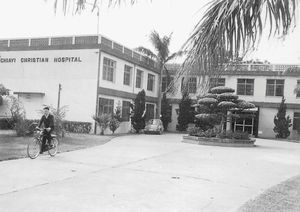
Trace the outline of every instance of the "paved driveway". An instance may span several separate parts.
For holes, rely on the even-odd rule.
[[[0,211],[52,211],[102,211],[106,212],[165,211],[175,212],[204,211],[235,211],[238,207],[251,198],[253,198],[268,188],[300,173],[300,144],[258,139],[256,148],[240,148],[203,146],[181,143],[182,134],[166,134],[161,136],[157,135],[138,135],[119,137],[104,145],[92,148],[60,154],[53,158],[46,155],[33,160],[28,159],[0,162]]]

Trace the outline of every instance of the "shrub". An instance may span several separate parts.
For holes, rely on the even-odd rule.
[[[186,93],[183,93],[182,98],[179,104],[179,114],[177,119],[178,121],[176,128],[179,131],[186,131],[189,123],[193,123],[194,121],[194,112],[192,106],[191,108],[192,101],[189,96],[188,92],[184,92]]]
[[[131,104],[131,123],[136,133],[139,133],[139,131],[145,128],[145,92],[146,91],[142,90],[137,95],[134,101],[134,104]]]
[[[120,123],[117,118],[114,118],[114,117],[110,120],[109,125],[109,129],[112,131],[113,135],[115,131],[119,128],[120,124]]]
[[[221,138],[222,139],[229,139],[244,140],[250,140],[250,137],[248,132],[236,131],[234,132],[223,132],[218,134],[217,137]]]
[[[104,131],[108,128],[111,118],[111,114],[100,114],[102,115],[94,116],[93,117],[93,118],[97,123],[101,129],[101,135],[104,135]]]
[[[161,101],[161,120],[163,124],[164,128],[164,131],[167,131],[168,125],[170,121],[171,123],[171,108],[168,100],[166,96],[166,92],[165,94],[164,92],[163,97]]]
[[[12,130],[13,128],[13,126],[11,124],[11,119],[9,118],[4,118],[0,119],[0,129],[3,130]]]
[[[204,130],[199,127],[189,127],[187,130],[189,135],[191,136],[204,137],[208,138],[212,137],[216,137],[219,131],[217,128],[207,129],[209,130]]]
[[[86,133],[86,134],[90,133],[92,127],[92,123],[88,122],[84,122],[68,121],[63,121],[63,127],[65,130],[65,131],[73,133]]]
[[[288,116],[286,116],[286,106],[284,96],[278,109],[278,113],[277,114],[274,118],[274,122],[275,126],[273,129],[273,130],[276,134],[276,138],[287,138],[290,134],[289,127],[291,127],[292,126],[290,117]]]
[[[211,93],[214,94],[229,93],[234,93],[235,91],[234,89],[227,87],[221,86],[217,86],[219,87],[215,87],[210,90]]]

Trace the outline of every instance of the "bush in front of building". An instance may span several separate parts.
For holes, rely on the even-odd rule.
[[[92,127],[92,123],[88,122],[69,121],[63,121],[63,127],[66,132],[75,133],[82,133],[87,134],[91,132]]]
[[[193,123],[194,121],[194,111],[192,107],[191,108],[192,102],[192,101],[190,97],[189,98],[189,94],[186,90],[182,95],[182,98],[179,104],[179,112],[177,120],[178,120],[178,123],[176,127],[176,130],[181,131],[186,131],[189,123]]]
[[[249,139],[248,133],[234,132],[232,134],[231,129],[225,129],[228,131],[224,133],[224,126],[226,122],[230,122],[231,127],[232,118],[239,115],[232,114],[233,111],[242,111],[246,109],[254,108],[255,105],[238,98],[238,96],[232,93],[236,90],[222,86],[218,87],[212,88],[208,94],[199,97],[196,104],[195,127],[188,130],[190,136],[191,135],[201,137],[217,137],[235,139]]]
[[[135,103],[130,105],[131,109],[131,124],[136,133],[138,133],[143,129],[145,128],[145,116],[146,112],[145,103],[145,92],[146,91],[142,90],[137,95],[134,101],[134,102]]]
[[[3,130],[12,130],[13,128],[13,126],[11,124],[11,119],[9,118],[1,118],[0,121],[0,129]]]
[[[276,134],[276,138],[287,138],[290,134],[289,127],[291,127],[292,126],[290,117],[288,116],[286,116],[286,106],[284,97],[282,97],[282,100],[278,109],[278,112],[276,116],[274,116],[274,122],[275,126],[273,129],[273,130]]]
[[[5,96],[9,95],[9,89],[5,88],[6,87],[2,84],[0,84],[0,106],[3,105],[3,96]]]
[[[99,134],[104,135],[104,131],[109,127],[109,125],[111,118],[111,114],[101,114],[97,116],[94,115],[93,118],[96,122],[100,128],[101,129],[101,133]]]

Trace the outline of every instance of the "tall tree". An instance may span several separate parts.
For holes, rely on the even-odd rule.
[[[178,124],[175,128],[179,131],[186,131],[187,128],[189,123],[193,123],[194,121],[194,112],[192,106],[191,108],[192,102],[188,92],[184,91],[183,95],[182,93],[182,98],[179,104],[179,112],[177,120],[178,120]]]
[[[164,127],[164,131],[167,131],[168,125],[171,121],[171,110],[169,102],[166,96],[166,92],[165,94],[164,92],[161,105],[161,119]]]
[[[131,117],[131,123],[136,132],[139,133],[139,131],[145,128],[145,92],[146,91],[142,90],[137,95],[134,101],[134,103],[135,104],[131,105],[132,112]]]
[[[273,130],[276,134],[276,138],[287,138],[290,134],[289,127],[291,127],[292,126],[290,117],[288,116],[286,116],[286,106],[284,96],[278,109],[278,113],[277,114],[274,118],[274,122],[275,126]]]
[[[158,85],[159,83],[158,90],[158,100],[157,115],[156,113],[157,118],[160,118],[161,112],[161,98],[162,100],[161,89],[162,75],[164,70],[166,70],[167,75],[168,73],[166,67],[165,69],[165,64],[169,61],[178,56],[182,54],[182,52],[177,52],[170,54],[169,49],[172,33],[168,36],[165,36],[161,37],[158,32],[154,31],[152,31],[149,37],[150,41],[153,46],[155,50],[155,54],[149,49],[141,46],[135,49],[138,51],[146,55],[151,58],[156,60],[158,64],[158,68],[160,72],[159,76]]]
[[[273,36],[284,37],[295,24],[295,13],[298,7],[299,0],[292,0],[288,1],[278,0],[253,0],[249,1],[233,0],[213,0],[210,4],[203,17],[196,25],[190,37],[184,45],[183,49],[189,53],[184,63],[184,67],[197,63],[201,74],[209,75],[222,70],[222,65],[228,57],[232,59],[245,56],[248,51],[256,48],[264,31],[269,31],[269,37]],[[189,69],[183,69],[183,73],[189,71]]]

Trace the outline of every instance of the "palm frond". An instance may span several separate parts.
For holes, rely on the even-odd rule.
[[[58,2],[61,2],[62,6],[62,10],[64,14],[67,14],[67,10],[68,6],[75,6],[76,9],[75,10],[76,13],[80,13],[81,11],[85,10],[87,4],[92,4],[85,0],[55,0],[54,3],[54,11],[56,12],[59,6]],[[132,5],[137,3],[139,1],[137,0],[107,0],[108,7],[116,6],[120,6],[121,4],[125,4],[129,2]],[[93,10],[97,7],[98,3],[98,0],[93,0],[92,6],[93,4]],[[149,0],[151,1],[153,0]]]
[[[189,66],[197,63],[199,66],[199,72],[206,74],[206,75],[215,74],[222,70],[222,64],[226,61],[242,56],[242,57],[257,46],[264,30],[269,29],[269,36],[286,36],[295,23],[295,15],[299,0],[292,0],[288,1],[280,0],[253,0],[249,1],[233,0],[213,0],[210,4],[203,17],[195,27],[187,42],[183,45],[182,50],[189,52],[183,66]],[[189,69],[182,68],[181,74]],[[263,23],[268,23],[269,28]]]
[[[157,55],[156,57],[155,53],[154,53],[149,49],[141,46],[134,49],[134,50],[143,54],[151,58],[152,59],[158,60],[157,59]]]

